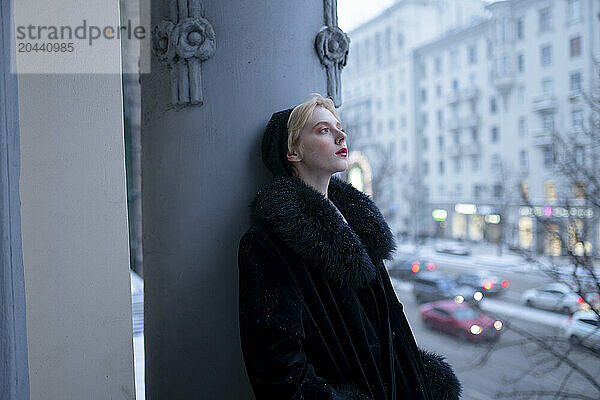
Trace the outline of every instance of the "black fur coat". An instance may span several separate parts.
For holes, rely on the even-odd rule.
[[[327,194],[347,220],[347,225],[326,198],[298,178],[277,177],[261,190],[252,203],[252,226],[241,239],[238,256],[240,325],[242,349],[248,375],[257,400],[270,399],[344,400],[359,399],[395,400],[400,399],[447,400],[460,398],[460,385],[450,366],[439,356],[418,349],[400,303],[397,299],[382,261],[389,258],[395,246],[392,234],[378,209],[368,197],[341,180],[332,177]]]

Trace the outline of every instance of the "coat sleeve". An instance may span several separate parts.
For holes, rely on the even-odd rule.
[[[438,355],[432,352],[417,348],[416,343],[405,316],[402,305],[397,298],[386,269],[381,262],[379,271],[382,278],[387,299],[392,317],[391,323],[394,339],[394,346],[398,349],[401,345],[413,347],[418,350],[418,358],[422,367],[421,369],[425,377],[425,382],[434,400],[459,400],[462,390],[461,385],[452,368],[445,360],[443,356]],[[404,340],[399,340],[402,336]]]
[[[250,382],[257,400],[268,399],[355,400],[370,400],[351,386],[333,388],[324,378],[318,376],[302,348],[305,334],[302,322],[302,300],[285,260],[263,235],[257,232],[247,232],[240,242],[238,257],[239,279],[239,304],[240,332],[243,356]]]

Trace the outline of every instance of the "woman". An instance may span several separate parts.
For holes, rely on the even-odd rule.
[[[252,226],[241,239],[238,256],[240,324],[242,348],[248,376],[257,399],[388,399],[459,399],[461,388],[451,368],[441,357],[418,349],[400,303],[397,299],[382,260],[389,259],[395,246],[392,233],[374,203],[365,195],[331,174],[348,169],[346,137],[331,100],[316,96],[297,107],[275,113],[267,125],[262,144],[262,159],[276,177],[257,194],[251,205]]]

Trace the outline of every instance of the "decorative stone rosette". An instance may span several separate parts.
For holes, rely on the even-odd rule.
[[[216,36],[213,28],[209,21],[201,17],[184,17],[175,24],[167,19],[162,21],[152,29],[152,37],[153,51],[159,60],[165,64],[171,71],[172,102],[177,105],[202,104],[203,100],[201,85],[201,77],[200,72],[201,62],[207,60],[214,54],[216,47]]]
[[[341,70],[346,64],[349,51],[350,37],[337,26],[337,0],[324,0],[324,15],[325,25],[318,33],[315,39],[315,48],[321,63],[326,68],[327,76],[327,94],[333,101],[336,108],[342,106],[341,85]]]
[[[346,65],[350,41],[350,37],[337,26],[329,26],[321,29],[316,38],[315,45],[320,60],[323,65],[335,65],[341,68]]]

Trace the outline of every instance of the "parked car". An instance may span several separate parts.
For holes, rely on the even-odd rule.
[[[432,262],[428,262],[422,261],[418,258],[407,255],[400,258],[389,267],[388,271],[390,276],[403,280],[412,280],[422,271],[435,271],[435,264]]]
[[[491,296],[503,293],[509,288],[509,280],[500,278],[496,275],[484,270],[474,272],[462,273],[455,276],[456,281],[460,285],[466,285],[472,287],[477,290],[481,291],[487,295]]]
[[[435,247],[436,252],[456,255],[460,255],[467,256],[471,254],[471,249],[467,246],[465,244],[452,242],[445,242],[441,243],[438,243]]]
[[[423,272],[414,279],[413,286],[413,292],[418,303],[423,303],[436,301],[446,299],[455,299],[460,302],[465,301],[480,301],[483,297],[483,293],[468,286],[461,286],[457,285],[456,281],[450,277],[436,272]]]
[[[439,302],[428,303],[420,306],[420,311],[421,319],[427,327],[447,334],[456,336],[464,340],[472,342],[477,342],[485,340],[498,340],[502,327],[502,322],[498,320],[493,319],[481,311],[476,309],[470,304],[465,302],[459,303],[453,300],[444,300]]]
[[[575,313],[570,318],[565,330],[565,337],[573,343],[577,345],[584,345],[590,347],[600,348],[600,321],[596,313],[590,310],[582,310]]]
[[[571,314],[577,311],[583,307],[588,306],[585,300],[571,290],[567,284],[556,282],[558,283],[551,283],[535,289],[530,289],[524,292],[522,298],[522,302],[528,306],[559,312],[566,314]]]

